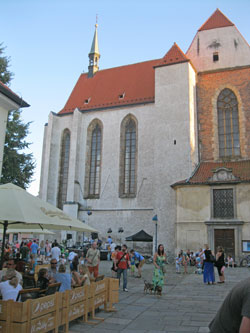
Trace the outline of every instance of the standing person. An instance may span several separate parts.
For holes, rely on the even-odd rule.
[[[44,261],[45,257],[45,244],[43,239],[40,243],[40,254],[42,262]]]
[[[20,250],[21,256],[23,261],[28,262],[29,258],[29,254],[30,250],[29,247],[28,247],[26,242],[24,242],[24,243]]]
[[[38,249],[39,247],[35,239],[34,239],[32,244],[31,245],[30,250],[31,248],[31,253],[33,256],[35,260],[37,257]]]
[[[112,277],[116,278],[117,276],[117,268],[115,263],[116,259],[116,256],[119,251],[121,251],[121,245],[120,247],[119,245],[115,247],[115,251],[112,252],[112,254],[111,258],[113,263],[111,268],[112,272]]]
[[[120,283],[121,274],[123,274],[123,291],[128,292],[127,285],[127,268],[130,267],[130,258],[127,250],[127,246],[125,243],[122,247],[121,251],[120,251],[116,254],[115,265],[115,269],[117,269],[117,277],[119,280],[119,285]]]
[[[224,283],[225,281],[224,270],[225,272],[225,261],[223,248],[220,245],[217,250],[216,256],[216,260],[215,265],[217,267],[219,278],[220,281],[217,283]]]
[[[142,265],[143,266],[145,262],[145,261],[144,257],[139,253],[135,251],[132,249],[130,252],[131,254],[137,262],[135,265],[138,270],[138,274],[137,277],[140,278],[141,278]]]
[[[216,315],[215,317],[209,325],[210,333],[228,332],[235,333],[250,333],[250,277],[245,280],[241,281],[230,291]]]
[[[157,286],[158,286],[162,288],[164,284],[164,266],[166,262],[166,255],[164,251],[164,246],[161,244],[160,244],[157,251],[154,255],[153,262],[154,265],[153,278],[152,282],[155,290]]]
[[[32,240],[29,240],[27,244],[28,247],[31,251]]]
[[[56,260],[58,263],[61,255],[61,251],[57,242],[55,242],[54,245],[54,247],[52,247],[51,254],[52,259],[56,259]]]
[[[89,271],[90,275],[93,273],[95,279],[98,275],[98,272],[100,260],[100,252],[97,248],[97,243],[95,242],[93,242],[91,246],[91,248],[89,248],[87,254],[86,253],[87,264]]]
[[[109,234],[107,241],[109,244],[110,246],[112,243],[112,239],[110,235]]]
[[[214,265],[213,258],[213,254],[208,245],[209,244],[205,244],[205,248],[204,252],[205,256],[204,262],[204,266],[203,281],[209,285],[211,284],[215,284]]]
[[[49,256],[50,258],[51,252],[51,244],[47,241],[49,240],[46,240],[45,247],[45,251],[46,251],[45,255],[45,259],[48,260]]]

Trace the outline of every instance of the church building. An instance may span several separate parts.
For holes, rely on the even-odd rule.
[[[167,251],[174,253],[181,248],[195,250],[208,242],[213,250],[216,245],[224,245],[226,253],[238,258],[250,242],[250,47],[235,26],[218,8],[197,32],[186,55],[175,42],[163,58],[99,71],[100,52],[98,47],[97,24],[89,57],[88,73],[81,74],[63,109],[56,113],[50,113],[48,122],[45,126],[41,172],[40,197],[99,230],[99,237],[107,237],[107,232],[112,230],[112,237],[121,241],[142,229],[155,238],[156,222],[158,243],[163,243]],[[74,241],[81,241],[82,235],[72,234]],[[61,239],[71,238],[62,231]],[[156,214],[158,221],[151,221]]]

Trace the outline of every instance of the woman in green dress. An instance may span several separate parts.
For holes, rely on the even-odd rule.
[[[154,286],[154,290],[157,286],[163,287],[164,283],[164,278],[166,259],[166,255],[164,251],[164,247],[161,243],[158,247],[158,251],[154,254],[154,258],[153,263],[155,267],[154,268],[153,274],[153,278],[152,282]]]

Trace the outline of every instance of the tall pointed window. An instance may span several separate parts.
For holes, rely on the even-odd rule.
[[[136,122],[133,118],[129,117],[123,121],[121,128],[121,148],[120,171],[120,197],[136,197],[136,176],[137,167],[136,169],[137,163],[137,129]]]
[[[101,181],[101,171],[102,149],[102,140],[103,126],[101,121],[95,118],[88,127],[87,132],[86,158],[85,171],[84,195],[85,199],[90,198],[98,199],[100,195]]]
[[[101,129],[99,125],[97,124],[94,129],[92,133],[91,146],[91,157],[90,166],[89,187],[89,194],[90,196],[94,196],[99,195],[100,191],[100,180],[101,160]]]
[[[63,208],[63,204],[66,202],[67,194],[68,175],[69,167],[70,146],[70,131],[66,128],[63,133],[61,145],[60,164],[59,180],[58,195],[57,206],[61,209]]]
[[[230,89],[226,88],[227,89],[222,90],[218,97],[217,103],[218,119],[218,124],[219,146],[219,157],[232,157],[240,155],[240,145],[239,130],[238,107],[238,102],[236,97],[234,93]]]

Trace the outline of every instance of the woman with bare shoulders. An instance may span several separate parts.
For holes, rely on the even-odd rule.
[[[153,279],[152,282],[154,286],[154,288],[155,290],[157,286],[162,288],[164,284],[164,269],[166,262],[166,255],[164,251],[164,246],[161,244],[160,244],[157,251],[154,255],[153,263],[154,265]]]

